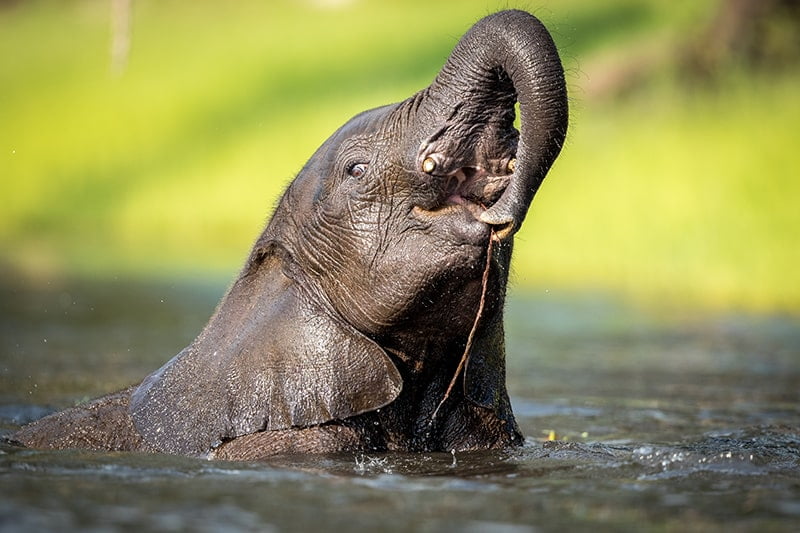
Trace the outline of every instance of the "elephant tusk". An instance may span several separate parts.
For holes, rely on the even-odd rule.
[[[426,158],[425,158],[422,164],[422,170],[426,173],[430,174],[431,173],[435,170],[436,166],[436,162],[432,157],[428,157]]]

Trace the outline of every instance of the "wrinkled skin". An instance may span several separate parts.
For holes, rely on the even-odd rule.
[[[320,147],[286,191],[271,220],[255,244],[246,264],[203,331],[188,347],[138,385],[45,418],[21,429],[13,439],[32,447],[138,450],[249,460],[280,453],[401,450],[424,451],[498,448],[522,442],[505,388],[503,308],[513,238],[540,183],[560,151],[567,129],[567,101],[562,68],[552,39],[538,20],[522,11],[507,11],[482,19],[464,36],[431,86],[400,103],[365,112],[353,118]],[[482,278],[491,246],[485,302],[464,369],[458,368],[481,302]],[[520,103],[521,133],[513,127],[515,101]],[[459,380],[448,395],[448,386],[455,375]]]

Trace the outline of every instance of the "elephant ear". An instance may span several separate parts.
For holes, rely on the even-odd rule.
[[[320,424],[380,408],[394,400],[402,389],[402,378],[393,363],[378,345],[305,296],[296,282],[284,273],[285,259],[279,254],[259,254],[231,288],[207,326],[195,341],[160,369],[146,378],[131,395],[131,414],[137,429],[147,442],[163,452],[181,454],[204,454],[223,441],[254,432]]]
[[[506,387],[505,354],[505,345],[502,310],[498,310],[481,328],[475,338],[468,360],[464,376],[464,392],[466,397],[475,404],[481,407],[493,410],[498,417],[509,425],[510,429],[519,433],[511,408]]]

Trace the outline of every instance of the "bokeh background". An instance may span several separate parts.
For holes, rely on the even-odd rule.
[[[507,6],[532,10],[551,29],[567,69],[572,121],[567,144],[540,191],[523,230],[518,235],[513,278],[514,290],[602,292],[657,306],[795,313],[800,310],[800,149],[800,19],[797,2],[782,0],[643,0],[500,2],[485,0],[282,0],[233,2],[141,0],[0,1],[0,273],[7,280],[47,283],[57,279],[232,279],[269,216],[279,194],[312,153],[337,127],[361,110],[404,99],[429,83],[462,33],[479,17]]]

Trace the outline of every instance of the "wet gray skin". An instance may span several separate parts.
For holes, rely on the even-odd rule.
[[[507,306],[509,392],[526,444],[514,450],[450,454],[438,453],[279,457],[260,463],[224,462],[155,454],[28,450],[5,444],[0,448],[0,530],[87,530],[306,531],[324,528],[354,531],[541,531],[605,527],[626,530],[683,530],[794,531],[800,516],[800,324],[795,317],[712,314],[677,317],[644,313],[594,295],[515,295]],[[0,288],[0,431],[5,435],[42,414],[132,382],[157,363],[158,354],[183,346],[203,323],[224,289],[224,283],[203,285],[68,284],[37,287],[15,282]],[[545,441],[551,429],[560,440]]]
[[[341,126],[314,152],[285,190],[239,272],[206,325],[184,349],[164,355],[163,361],[124,390],[111,390],[92,401],[38,420],[16,433],[13,439],[31,448],[149,451],[236,460],[253,460],[278,454],[398,451],[436,452],[501,449],[523,443],[506,391],[503,311],[514,237],[524,221],[534,195],[563,147],[569,118],[565,77],[557,49],[546,27],[534,16],[521,10],[506,10],[484,17],[467,29],[429,85],[400,101],[359,113]]]

